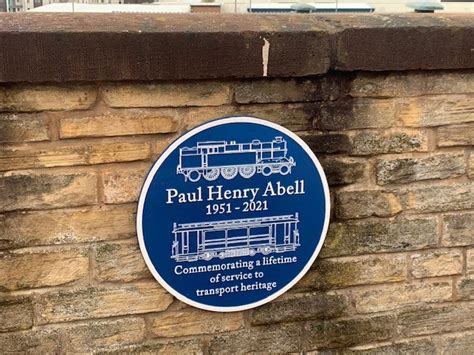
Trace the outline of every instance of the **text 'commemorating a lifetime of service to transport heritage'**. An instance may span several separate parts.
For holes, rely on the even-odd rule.
[[[325,175],[316,157],[299,137],[281,126],[254,117],[229,117],[208,122],[184,134],[169,146],[153,166],[145,181],[140,197],[137,216],[137,230],[141,251],[152,274],[166,289],[180,300],[196,307],[214,311],[234,311],[252,308],[270,301],[289,289],[306,273],[320,250],[327,230],[329,217],[329,194]]]

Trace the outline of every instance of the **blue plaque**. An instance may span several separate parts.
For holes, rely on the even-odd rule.
[[[326,178],[319,162],[308,146],[292,132],[276,124],[252,117],[230,117],[211,121],[195,128],[180,137],[169,146],[154,164],[146,179],[140,195],[137,217],[137,229],[141,251],[151,272],[161,285],[180,300],[195,307],[213,311],[237,311],[256,307],[272,300],[288,290],[307,272],[321,249],[329,223],[330,200]]]

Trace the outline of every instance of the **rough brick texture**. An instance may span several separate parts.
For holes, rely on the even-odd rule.
[[[130,314],[155,312],[165,310],[172,301],[172,297],[168,294],[158,285],[154,282],[143,282],[123,285],[80,288],[75,287],[65,291],[57,291],[49,293],[45,293],[38,297],[36,307],[39,313],[38,322],[40,324],[61,322],[71,320],[95,318],[107,317]]]
[[[33,310],[32,299],[28,297],[2,297],[0,300],[0,332],[28,329],[33,326]]]
[[[81,112],[77,113],[70,113],[66,115],[57,115],[60,120],[60,129],[59,133],[61,138],[94,137],[121,136],[151,134],[177,132],[178,126],[175,110],[171,109],[164,109],[160,110],[110,110],[100,113],[85,114]]]
[[[350,286],[402,281],[406,280],[407,270],[406,256],[402,254],[388,254],[390,255],[370,256],[364,256],[341,258],[322,259],[315,262],[313,267],[298,285],[298,287],[305,287],[319,289],[332,289]]]
[[[200,334],[210,334],[237,330],[243,326],[243,317],[242,313],[226,313],[204,312],[196,309],[188,308],[183,309],[183,310],[159,314],[155,316],[151,317],[151,329],[153,336],[160,337],[173,337],[177,334],[184,336]]]
[[[442,147],[457,146],[472,146],[474,143],[474,123],[459,125],[445,126],[439,127],[437,132],[438,136],[438,146]]]
[[[95,102],[97,93],[95,89],[91,86],[69,86],[65,87],[41,85],[29,86],[18,85],[7,89],[2,87],[0,90],[0,111],[21,112],[44,111],[48,110],[59,111],[65,111],[81,109],[87,109]]]
[[[95,276],[98,281],[124,281],[126,282],[138,279],[152,277],[140,253],[136,240],[132,240],[132,242],[101,243],[94,246],[95,256]]]
[[[108,168],[103,171],[103,177],[104,199],[105,203],[120,203],[133,202],[137,201],[140,190],[149,168],[144,166],[134,166],[132,167],[120,167]]]
[[[423,180],[436,179],[446,179],[452,177],[458,177],[464,175],[466,167],[464,154],[462,152],[455,155],[449,154],[443,154],[435,155],[425,158],[406,158],[382,159],[377,162],[376,169],[376,178],[378,184],[383,185],[390,183],[406,183]]]
[[[462,265],[463,257],[461,251],[456,249],[448,250],[441,250],[420,253],[416,253],[411,255],[412,263],[412,275],[416,278],[430,277],[448,275],[462,274]]]
[[[11,290],[40,287],[61,285],[88,277],[88,271],[89,265],[87,249],[75,247],[69,247],[61,249],[43,249],[32,251],[5,251],[0,254],[0,263],[2,271],[0,278],[0,290]]]
[[[443,218],[444,231],[443,242],[446,246],[470,245],[474,244],[474,233],[472,233],[472,229],[474,225],[474,213],[459,213],[457,214],[452,214],[444,215]]]
[[[135,235],[134,216],[135,207],[129,206],[93,208],[65,209],[49,211],[14,212],[0,215],[0,249],[4,249],[43,245],[78,243],[127,238]]]
[[[0,303],[0,350],[11,353],[115,353],[212,354],[216,353],[429,354],[469,354],[474,352],[474,148],[474,64],[470,50],[474,45],[473,19],[453,15],[310,17],[306,18],[261,16],[257,21],[243,17],[238,28],[230,17],[206,18],[214,27],[203,32],[204,23],[184,17],[129,16],[127,31],[120,34],[119,43],[108,31],[127,17],[107,16],[99,32],[88,33],[72,30],[81,17],[47,16],[52,28],[43,34],[35,25],[35,14],[23,16],[27,32],[15,30],[18,19],[7,16],[0,19],[0,46],[26,54],[28,63],[57,53],[61,65],[56,73],[39,61],[23,73],[2,71],[4,61],[12,64],[9,52],[0,57]],[[217,313],[199,310],[177,300],[155,281],[140,252],[135,229],[136,202],[145,177],[152,164],[174,138],[200,123],[225,115],[250,115],[270,120],[296,132],[318,156],[328,178],[332,202],[331,221],[324,246],[308,273],[288,292],[264,306],[243,312]],[[261,35],[270,36],[269,77],[262,77]],[[4,28],[31,39],[18,48]],[[103,52],[105,62],[86,60]],[[117,57],[108,55],[120,43]],[[88,36],[100,39],[93,46]],[[133,57],[122,56],[134,49]]]
[[[22,148],[6,148],[0,154],[0,171],[35,168],[63,166],[74,166],[118,162],[135,161],[144,160],[150,156],[150,144],[146,142],[139,142],[119,143],[94,143],[75,145],[73,144],[52,149],[45,146],[39,149],[32,149],[28,147]]]
[[[48,126],[46,115],[37,113],[33,114],[0,113],[0,143],[9,143],[7,142],[18,143],[40,141],[44,141],[49,139]]]
[[[111,107],[169,107],[192,106],[218,106],[230,103],[232,93],[229,86],[222,83],[202,83],[184,84],[177,87],[172,83],[168,84],[159,84],[139,85],[119,85],[107,86],[103,89],[104,101]]]

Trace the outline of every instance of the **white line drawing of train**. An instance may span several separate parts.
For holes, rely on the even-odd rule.
[[[185,181],[197,182],[203,177],[209,181],[214,181],[220,176],[227,180],[235,178],[238,174],[242,177],[247,179],[252,177],[256,173],[260,173],[265,176],[277,173],[284,175],[290,174],[292,169],[296,164],[292,157],[287,158],[287,142],[281,137],[276,137],[270,142],[262,142],[259,140],[254,140],[249,143],[238,143],[234,141],[216,141],[198,142],[196,147],[184,147],[180,149],[179,164],[177,167],[177,174],[181,174],[185,176]]]
[[[258,253],[265,255],[272,253],[279,253],[293,251],[300,245],[300,237],[298,227],[299,219],[298,212],[293,215],[287,215],[253,218],[180,224],[174,223],[173,230],[174,239],[172,243],[172,254],[171,258],[178,262],[186,261],[191,262],[199,260],[204,260],[208,261],[216,257],[222,259],[243,256],[253,256]]]

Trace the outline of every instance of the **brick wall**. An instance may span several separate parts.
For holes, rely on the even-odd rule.
[[[179,353],[260,352],[395,353],[399,352],[465,354],[474,351],[474,70],[440,67],[423,70],[407,71],[333,70],[317,75],[284,75],[267,78],[232,78],[132,81],[111,80],[83,81],[34,80],[32,84],[5,78],[0,86],[0,349],[4,352],[38,353],[69,352],[146,352]],[[311,147],[323,164],[329,181],[333,206],[330,228],[322,252],[306,276],[286,294],[263,306],[246,312],[216,313],[195,309],[173,298],[151,277],[138,248],[134,222],[138,193],[148,169],[172,139],[199,123],[225,115],[252,115],[276,122],[298,133]]]

